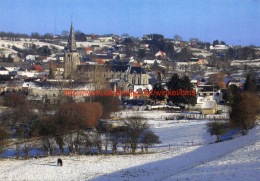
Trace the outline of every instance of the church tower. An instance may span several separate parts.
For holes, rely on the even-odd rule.
[[[73,78],[77,69],[77,65],[81,64],[80,63],[79,54],[77,51],[76,43],[75,40],[73,24],[71,23],[70,33],[69,36],[68,41],[67,48],[65,52],[64,59],[64,78],[67,79]]]

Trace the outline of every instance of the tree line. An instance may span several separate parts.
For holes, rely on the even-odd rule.
[[[52,33],[49,33],[41,34],[37,32],[33,32],[29,35],[30,34],[17,33],[9,32],[5,32],[1,31],[0,33],[0,37],[9,38],[7,39],[14,40],[19,40],[20,38],[24,38],[41,39],[47,39],[51,40],[56,39],[67,39],[69,34],[69,32],[65,30],[63,30],[60,35],[56,35]],[[75,37],[76,41],[86,41],[86,34],[82,32],[77,30],[76,32],[75,30]]]
[[[226,121],[219,121],[209,122],[207,125],[211,134],[216,135],[217,139],[216,142],[220,142],[221,140],[220,136],[225,133],[230,129],[235,128],[240,128],[243,135],[246,135],[250,129],[254,127],[258,116],[260,115],[260,99],[256,88],[256,84],[253,74],[247,75],[243,90],[235,85],[231,85],[227,87],[227,92],[224,96],[225,101],[227,106],[230,106],[231,109],[230,114],[230,120]]]
[[[176,91],[176,94],[168,94],[167,96],[164,94],[152,94],[150,95],[150,99],[154,100],[156,104],[156,101],[162,101],[166,100],[169,104],[183,108],[187,105],[191,105],[193,106],[197,103],[197,99],[196,94],[186,94],[195,91],[194,87],[190,80],[188,76],[185,75],[181,77],[176,73],[174,73],[171,78],[166,84],[166,86],[164,86],[160,83],[156,83],[153,87],[152,93],[153,92],[173,91]],[[177,94],[177,91],[179,91],[179,94]]]
[[[102,127],[99,123],[99,119],[109,117],[110,113],[118,110],[119,103],[117,97],[107,98],[102,101],[97,101],[103,98],[93,98],[92,102],[68,102],[57,105],[51,105],[47,103],[41,104],[32,104],[25,95],[18,93],[9,93],[4,99],[2,104],[8,108],[3,111],[0,120],[0,140],[1,144],[0,151],[4,151],[8,147],[12,145],[15,147],[17,159],[22,156],[30,158],[30,151],[34,148],[39,148],[43,151],[45,156],[60,154],[117,154],[121,153],[126,154],[130,153],[135,154],[139,146],[142,153],[148,153],[148,146],[159,143],[159,138],[150,130],[149,125],[142,116],[134,116],[122,120],[123,126],[114,128],[108,126]],[[107,104],[106,100],[115,105]],[[88,130],[96,130],[93,133]],[[110,108],[106,107],[110,105]]]

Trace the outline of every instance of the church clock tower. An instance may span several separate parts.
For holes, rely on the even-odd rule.
[[[74,33],[74,29],[72,24],[71,23],[70,34],[68,40],[67,48],[65,52],[64,59],[64,77],[65,79],[69,79],[74,77],[77,69],[77,65],[79,65],[80,64],[79,53],[77,52],[75,38]]]

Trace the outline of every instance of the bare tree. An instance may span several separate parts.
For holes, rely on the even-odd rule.
[[[213,85],[218,86],[221,88],[226,88],[226,84],[224,80],[226,76],[224,73],[216,73],[218,74],[213,74],[209,76],[208,83]]]
[[[151,131],[152,130],[149,130],[145,131],[142,137],[142,140],[141,141],[143,145],[142,146],[142,152],[148,153],[148,147],[154,145],[154,144],[158,144],[160,143],[159,136],[158,136]],[[143,149],[144,147],[144,151]]]
[[[117,155],[118,153],[118,146],[120,142],[120,140],[122,137],[122,131],[118,129],[114,129],[110,131],[109,137],[111,142],[112,152],[113,155]]]
[[[34,120],[35,120],[37,116],[33,112],[31,107],[28,101],[24,95],[19,93],[12,92],[6,96],[6,100],[5,105],[10,107],[9,108],[3,111],[0,120],[0,122],[4,123],[7,125],[12,125],[12,127],[15,131],[14,136],[16,139],[16,144],[15,142],[17,153],[17,157],[20,157],[20,154],[22,150],[24,151],[27,158],[29,157],[29,153],[31,146],[31,142],[30,138],[32,133],[32,129],[34,124]]]
[[[103,154],[102,153],[102,141],[101,134],[98,132],[96,132],[93,136],[93,145],[97,148],[98,154],[99,155]]]
[[[5,127],[0,125],[0,153],[4,150],[7,145],[8,142],[7,141],[9,135],[8,134]]]
[[[248,129],[253,128],[256,120],[256,116],[259,114],[260,108],[259,110],[260,104],[259,96],[256,94],[248,92],[242,92],[239,94],[235,96],[237,97],[234,97],[233,103],[231,106],[232,110],[230,116],[230,121],[232,125],[241,127],[243,130],[243,134],[247,134],[248,130]]]
[[[89,152],[91,149],[93,145],[93,139],[91,139],[91,136],[87,133],[85,134],[84,135],[84,140],[83,145],[87,153],[89,153]]]
[[[49,116],[40,117],[37,121],[36,124],[37,125],[35,129],[33,131],[33,135],[38,137],[46,156],[54,155],[55,153],[56,145],[59,145],[60,144],[55,137],[55,133],[56,134],[59,132],[57,131],[58,127],[56,121],[55,117],[51,115]],[[63,149],[60,151],[63,152]]]
[[[56,142],[54,138],[50,137],[46,137],[48,136],[44,137],[41,139],[42,145],[42,147],[45,153],[45,156],[48,156],[55,155],[55,151],[56,145],[55,147],[56,143],[55,145]]]
[[[131,153],[134,154],[136,153],[136,150],[138,145],[138,141],[140,138],[141,134],[149,128],[149,126],[147,122],[140,116],[133,116],[126,119],[128,120],[125,120],[126,130],[126,131],[129,138],[129,144],[131,148]]]

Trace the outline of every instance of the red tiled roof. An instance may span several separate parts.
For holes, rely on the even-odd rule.
[[[91,51],[93,50],[89,47],[85,47],[85,50],[87,51]]]
[[[134,63],[134,66],[137,67],[141,67],[140,63]]]
[[[104,64],[104,61],[101,59],[96,59],[95,61],[99,64]]]
[[[43,69],[38,65],[34,65],[34,68],[39,72],[43,72]]]

